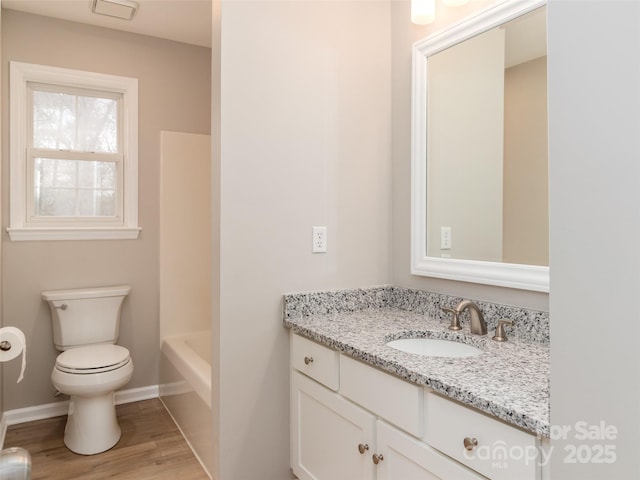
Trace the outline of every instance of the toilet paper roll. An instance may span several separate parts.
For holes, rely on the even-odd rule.
[[[6,362],[14,359],[22,354],[22,365],[20,374],[17,383],[18,383],[23,379],[26,366],[26,340],[22,331],[15,327],[4,327],[0,329],[0,362]]]

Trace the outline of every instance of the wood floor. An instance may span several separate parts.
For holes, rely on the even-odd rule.
[[[21,447],[27,449],[32,457],[32,479],[64,480],[75,479],[134,479],[138,480],[153,479],[205,480],[209,478],[195,457],[164,407],[158,399],[118,405],[117,409],[119,422],[122,429],[122,437],[116,446],[107,452],[91,456],[75,455],[64,446],[63,439],[66,416],[15,425],[8,428],[5,440],[4,447]]]

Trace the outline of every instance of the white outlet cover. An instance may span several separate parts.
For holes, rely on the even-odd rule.
[[[314,226],[312,229],[312,253],[327,253],[327,226]]]

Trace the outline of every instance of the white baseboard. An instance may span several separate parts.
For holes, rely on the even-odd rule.
[[[68,411],[69,400],[57,402],[17,409],[9,410],[3,413],[0,422],[0,449],[3,448],[7,427],[12,425],[61,416],[66,415]],[[122,390],[115,393],[115,402],[117,405],[151,399],[159,397],[159,389],[158,384],[144,387]]]
[[[149,386],[117,391],[115,394],[115,401],[116,405],[146,400],[160,397],[159,396],[159,385],[151,385]]]
[[[57,402],[5,411],[3,416],[6,420],[6,424],[7,426],[60,416],[67,414],[68,410],[69,400]]]

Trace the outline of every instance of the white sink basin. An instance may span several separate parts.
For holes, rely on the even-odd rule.
[[[460,358],[480,355],[482,350],[470,345],[448,340],[428,338],[408,338],[390,341],[386,345],[392,348],[408,353],[426,356]]]

